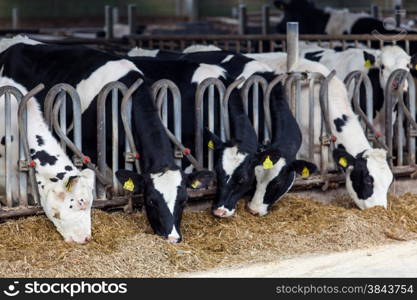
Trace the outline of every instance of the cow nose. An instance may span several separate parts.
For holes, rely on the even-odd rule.
[[[226,210],[221,208],[218,208],[214,210],[213,213],[215,216],[220,217],[226,217],[227,213],[227,211]]]
[[[168,236],[167,239],[168,242],[171,243],[177,243],[179,242],[179,238],[174,237],[170,236]]]
[[[260,215],[258,214],[260,213],[252,209],[248,206],[247,207],[248,211],[253,215],[256,216]]]

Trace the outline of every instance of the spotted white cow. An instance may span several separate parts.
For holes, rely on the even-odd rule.
[[[329,87],[329,109],[332,133],[336,138],[336,144],[337,148],[334,152],[335,162],[346,171],[346,187],[352,199],[359,208],[363,209],[375,206],[380,206],[387,207],[387,195],[389,187],[393,179],[393,175],[387,163],[386,151],[381,149],[373,149],[369,143],[359,122],[357,116],[352,110],[344,83],[337,78],[333,78],[330,82]],[[269,53],[265,54],[249,54],[246,55],[263,62],[274,68],[277,72],[282,73],[287,72],[287,58],[285,53]],[[301,59],[293,71],[306,72],[317,72],[326,76],[329,74],[329,70],[321,64],[303,59]],[[303,135],[303,143],[300,152],[301,157],[308,157],[307,147],[308,143],[307,139],[309,130],[308,117],[309,112],[301,109],[302,113],[299,122]],[[314,139],[315,143],[319,143],[320,122],[321,110],[317,100],[314,107],[315,121],[315,134]],[[304,104],[308,99],[308,87],[303,87],[301,93],[302,99],[305,99]],[[315,155],[315,163],[319,164],[319,157]],[[355,139],[351,139],[354,135]]]

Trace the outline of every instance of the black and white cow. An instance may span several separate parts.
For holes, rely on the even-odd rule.
[[[346,171],[346,187],[351,197],[359,208],[364,209],[378,205],[387,208],[387,193],[393,179],[393,175],[387,162],[386,151],[381,149],[373,149],[367,139],[357,117],[352,110],[344,83],[337,78],[333,78],[329,85],[329,109],[332,133],[336,138],[336,145],[338,149],[334,151],[335,162]],[[268,65],[279,73],[287,73],[287,58],[285,53],[264,53],[247,55]],[[308,151],[309,111],[303,108],[299,123],[303,136],[303,142],[300,151],[300,157],[308,157]],[[330,70],[318,63],[304,59],[300,59],[294,71],[305,72],[317,72],[327,76]],[[315,121],[315,143],[319,143],[320,122],[321,110],[317,100],[314,107]],[[308,99],[308,87],[304,86],[301,91],[302,102],[306,103]],[[315,155],[315,163],[319,164],[319,157]]]
[[[364,48],[359,49],[351,48],[344,51],[336,51],[331,49],[323,48],[313,44],[300,43],[300,56],[310,60],[316,61],[324,65],[330,70],[336,70],[336,76],[343,80],[351,71],[358,70],[367,74],[370,79],[373,90],[373,112],[374,124],[377,130],[384,136],[385,128],[384,96],[387,82],[390,75],[397,69],[409,70],[411,57],[401,48],[397,46],[385,46],[379,50]],[[362,110],[366,112],[366,96],[364,87],[362,86],[360,92],[360,102]],[[404,85],[404,90],[407,91],[408,85]]]
[[[83,122],[83,151],[94,160],[96,155],[96,136],[97,110],[96,97],[103,86],[112,81],[118,80],[129,86],[139,78],[143,78],[142,72],[129,60],[114,55],[80,46],[63,46],[40,44],[22,37],[0,41],[9,47],[1,53],[0,62],[3,80],[26,91],[31,89],[41,82],[45,84],[45,89],[33,102],[42,106],[45,94],[54,84],[65,82],[74,86],[80,96]],[[182,212],[187,197],[186,186],[202,187],[211,179],[211,174],[204,171],[186,175],[175,165],[171,146],[149,92],[146,77],[145,82],[132,97],[132,125],[135,138],[140,155],[142,174],[120,170],[117,175],[124,188],[134,192],[143,191],[148,219],[155,232],[173,242],[181,241],[180,223]],[[83,186],[89,184],[91,180],[79,180],[76,184],[71,177],[79,171],[67,161],[59,162],[66,157],[63,153],[54,154],[55,148],[45,143],[53,138],[47,129],[38,130],[36,124],[44,124],[41,115],[29,127],[29,140],[33,158],[36,162],[37,180],[39,181],[42,204],[45,210],[57,203],[64,203],[66,209],[75,210],[73,201],[88,202],[88,214],[84,217],[90,221],[90,211],[92,200],[93,185],[88,186],[90,194],[79,197],[78,185]],[[74,227],[78,226],[79,220],[71,215],[49,215],[50,219],[58,226],[56,216],[68,219],[67,223]],[[123,141],[123,127],[120,122],[119,126],[121,141]],[[191,184],[199,178],[199,184]],[[112,136],[108,134],[106,139],[111,140]],[[57,198],[57,192],[64,191]],[[83,171],[90,175],[91,170]],[[107,109],[107,113],[111,114],[111,109]],[[87,232],[91,231],[90,224]],[[63,234],[66,239],[68,234]]]

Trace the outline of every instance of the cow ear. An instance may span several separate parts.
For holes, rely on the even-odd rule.
[[[199,189],[208,187],[211,184],[215,177],[215,174],[212,172],[207,170],[204,170],[200,171],[196,171],[188,175],[187,176],[187,186],[190,187],[194,189]]]
[[[85,180],[91,188],[94,188],[95,180],[95,172],[92,170],[87,168],[81,171],[81,180]]]
[[[132,192],[136,194],[140,192],[142,190],[143,184],[143,176],[135,172],[128,170],[119,170],[116,172],[116,176],[125,191],[126,190]]]
[[[281,154],[279,150],[275,149],[269,149],[256,154],[255,159],[255,166],[262,165],[264,169],[271,169],[276,162],[281,158]]]
[[[224,149],[224,142],[216,135],[207,128],[205,128],[204,131],[208,139],[207,147],[212,150],[219,150]]]
[[[314,164],[304,160],[295,160],[289,165],[290,169],[294,171],[298,174],[302,176],[303,178],[307,178],[308,177],[317,170],[317,166]]]
[[[375,64],[376,59],[374,55],[367,52],[368,51],[363,51],[364,55],[364,59],[365,63],[364,62],[364,67],[369,68],[373,67]]]
[[[344,169],[345,171],[349,166],[353,166],[355,163],[355,158],[343,149],[335,149],[333,152],[333,157],[338,166]]]

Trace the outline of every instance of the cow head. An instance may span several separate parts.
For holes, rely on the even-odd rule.
[[[207,171],[197,171],[187,175],[178,168],[169,168],[158,173],[141,174],[128,170],[120,170],[115,173],[117,177],[124,189],[134,193],[134,194],[143,193],[146,213],[151,226],[155,233],[165,238],[170,242],[175,243],[180,242],[182,238],[180,228],[182,213],[188,197],[186,188],[189,187],[196,189],[207,187],[214,178],[214,173]]]
[[[379,67],[380,71],[380,83],[385,91],[386,84],[392,72],[398,69],[409,70],[411,58],[403,49],[397,46],[386,46],[381,49],[380,59],[377,66]],[[407,90],[408,87],[407,82],[404,86],[404,90]]]
[[[393,180],[393,175],[387,162],[387,151],[380,149],[368,149],[356,155],[356,158],[343,149],[334,149],[333,156],[337,165],[344,169],[346,173],[346,185],[348,192],[355,203],[361,210],[375,206],[380,206],[387,207],[387,196],[388,190]]]
[[[286,193],[293,185],[297,173],[305,177],[307,177],[317,169],[315,165],[303,160],[295,160],[289,161],[282,156],[279,151],[263,152],[261,162],[263,162],[255,167],[255,172],[257,184],[255,193],[248,205],[248,209],[252,214],[262,216],[266,215],[268,213],[268,209]]]
[[[43,189],[41,193],[41,203],[46,215],[53,223],[59,232],[67,242],[85,243],[91,239],[91,208],[93,201],[93,194],[95,179],[95,175],[93,171],[88,168],[82,171],[61,180],[54,182],[50,182],[42,183]]]
[[[209,147],[217,152],[218,158],[215,167],[217,178],[217,190],[218,196],[213,204],[213,215],[220,217],[228,217],[233,216],[238,201],[251,189],[255,179],[254,168],[259,162],[259,157],[256,152],[247,151],[240,141],[233,141],[223,142],[218,136],[206,129],[209,139]]]

